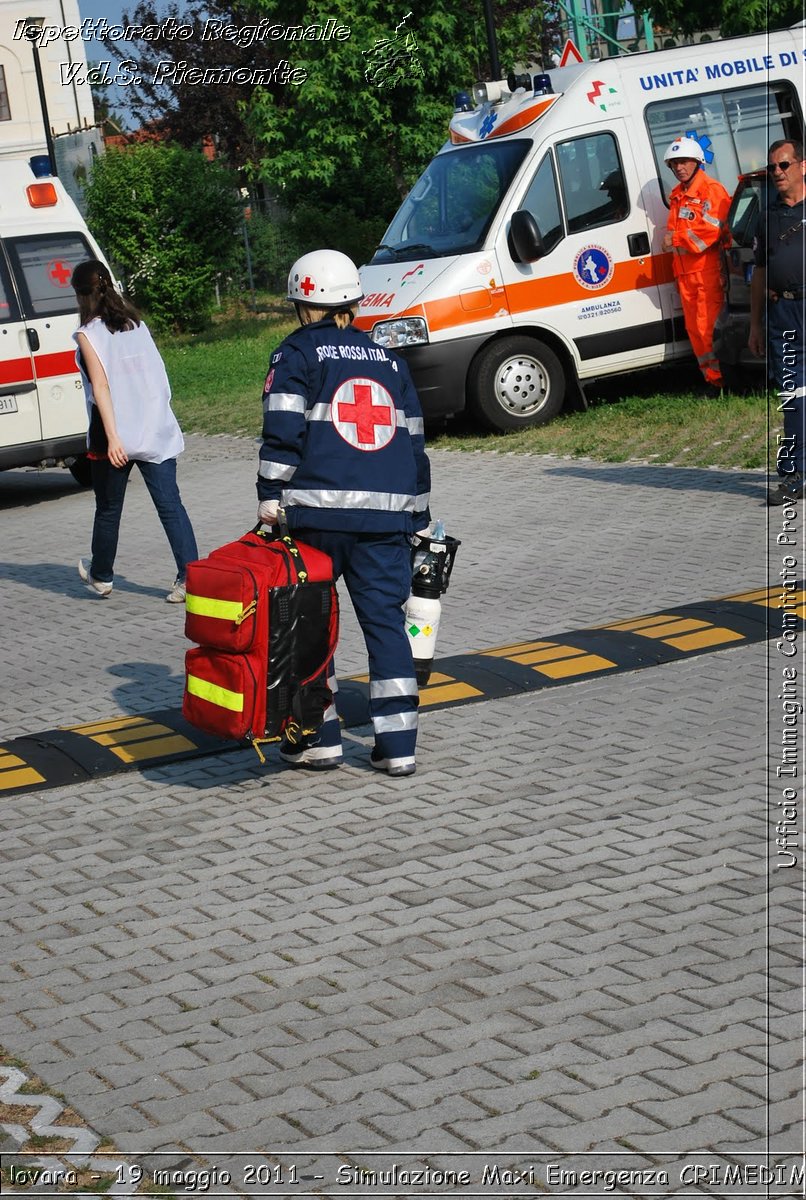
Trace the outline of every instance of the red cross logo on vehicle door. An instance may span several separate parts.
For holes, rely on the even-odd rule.
[[[385,387],[377,381],[364,378],[354,378],[342,384],[335,392],[331,404],[332,421],[339,435],[353,447],[363,451],[373,451],[381,449],[391,441],[396,431],[396,413],[394,400]]]

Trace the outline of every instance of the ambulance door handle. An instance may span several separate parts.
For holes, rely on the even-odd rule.
[[[28,328],[26,332],[29,345],[32,352],[37,352],[40,348],[40,340],[36,330]]]
[[[648,255],[650,250],[649,238],[647,232],[641,232],[628,235],[628,246],[629,252],[632,257]]]

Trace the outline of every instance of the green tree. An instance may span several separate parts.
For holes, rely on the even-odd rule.
[[[462,0],[425,0],[392,12],[384,0],[365,0],[358,13],[353,0],[253,0],[261,15],[282,26],[325,27],[329,19],[350,33],[346,38],[288,40],[278,43],[294,69],[305,72],[304,83],[286,86],[284,94],[256,88],[246,116],[255,141],[264,149],[256,171],[281,196],[295,193],[300,186],[317,191],[336,189],[350,208],[362,194],[339,186],[351,173],[370,180],[385,179],[386,209],[389,215],[445,138],[456,92],[468,89],[474,80],[489,77],[487,44],[481,0],[471,8]],[[510,0],[497,15],[499,56],[504,70],[538,61],[542,53],[542,6],[525,0]]]
[[[718,29],[723,36],[735,36],[786,27],[803,19],[802,0],[707,0],[705,9],[686,0],[632,0],[637,13],[647,13],[656,25],[686,36],[708,29]]]
[[[166,144],[136,144],[121,150],[110,150],[96,161],[87,193],[87,221],[113,263],[122,271],[136,300],[158,325],[189,329],[202,325],[212,308],[215,276],[231,267],[240,248],[237,231],[243,214],[234,179],[223,167],[207,161],[201,153]]]

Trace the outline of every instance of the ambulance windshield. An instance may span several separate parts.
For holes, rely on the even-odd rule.
[[[481,247],[493,218],[531,144],[528,139],[510,141],[486,142],[443,152],[434,158],[402,204],[371,261],[376,264],[404,260],[412,255],[419,258],[451,256]]]

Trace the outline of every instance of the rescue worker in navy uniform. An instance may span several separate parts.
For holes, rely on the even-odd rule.
[[[766,309],[768,369],[779,391],[778,411],[783,413],[784,431],[778,445],[777,470],[781,483],[767,494],[768,505],[778,506],[802,498],[806,492],[806,338],[804,330],[806,303],[806,168],[803,142],[784,139],[772,143],[768,155],[767,172],[777,194],[759,223],[751,288],[751,323],[749,346],[752,353],[762,357],[765,349],[764,318]]]
[[[369,657],[370,710],[375,740],[370,763],[393,776],[409,776],[415,772],[418,695],[412,652],[404,626],[403,608],[411,589],[410,535],[429,525],[430,476],[420,403],[405,362],[351,325],[363,291],[356,266],[346,255],[323,249],[302,256],[290,270],[287,296],[295,305],[301,328],[287,337],[273,355],[263,394],[264,421],[257,485],[259,521],[276,525],[279,506],[284,509],[290,532],[332,557],[335,578],[344,578],[365,639]],[[283,741],[279,755],[289,765],[317,769],[337,768],[342,759],[340,726],[334,703],[327,711],[319,736],[297,746]],[[331,665],[329,684],[336,691]]]

